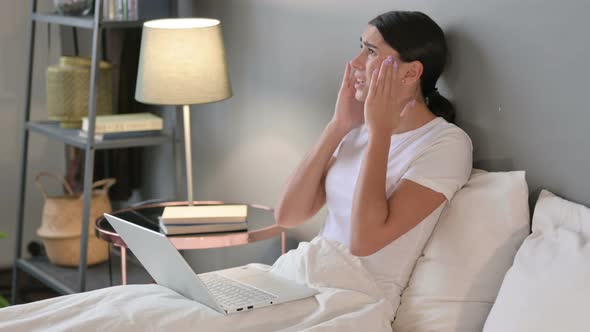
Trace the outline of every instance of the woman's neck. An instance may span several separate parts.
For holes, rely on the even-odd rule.
[[[437,116],[432,113],[428,108],[424,102],[417,101],[415,107],[407,111],[401,119],[398,127],[394,130],[393,134],[401,134],[421,127],[436,118]]]

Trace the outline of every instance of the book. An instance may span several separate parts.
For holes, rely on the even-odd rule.
[[[169,206],[165,208],[161,218],[164,224],[168,225],[191,224],[233,223],[246,221],[247,213],[247,205],[233,204],[224,204],[220,205],[207,205],[185,206]]]
[[[150,136],[156,136],[162,134],[162,130],[148,130],[144,131],[140,131],[120,132],[105,133],[95,134],[95,140],[99,141],[113,139],[117,139],[134,138]],[[79,132],[79,136],[85,139],[88,137],[88,132],[80,130]]]
[[[159,218],[159,225],[160,231],[164,234],[169,235],[192,234],[211,233],[230,232],[243,231],[247,231],[247,222],[223,223],[212,223],[190,224],[172,225],[168,225],[164,224],[161,218]]]
[[[96,116],[95,123],[95,134],[100,134],[116,132],[145,131],[152,130],[163,130],[163,120],[159,117],[151,113],[132,113],[130,114],[124,114],[102,115]],[[82,120],[82,131],[88,132],[88,117],[84,117]]]

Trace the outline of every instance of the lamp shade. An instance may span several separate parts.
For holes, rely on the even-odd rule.
[[[222,100],[232,96],[232,91],[229,79],[220,21],[214,19],[196,18],[181,18],[177,19],[163,19],[144,22],[143,27],[135,99],[144,103],[162,105],[184,105],[208,103]]]

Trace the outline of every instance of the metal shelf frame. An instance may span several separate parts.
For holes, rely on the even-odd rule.
[[[57,122],[49,121],[30,121],[26,123],[25,128],[30,131],[39,133],[45,135],[50,138],[58,140],[70,145],[80,148],[85,148],[87,143],[87,139],[80,136],[80,129],[67,129],[61,128]],[[171,136],[164,133],[156,136],[139,137],[119,139],[111,139],[99,141],[95,140],[94,147],[95,150],[108,149],[124,148],[146,146],[159,145],[169,143],[172,141]]]
[[[22,128],[20,136],[19,177],[19,183],[16,225],[16,237],[12,283],[12,303],[16,305],[18,298],[18,276],[19,270],[30,274],[48,286],[62,294],[87,291],[87,259],[91,192],[94,168],[95,151],[101,149],[123,148],[132,147],[158,145],[168,143],[174,144],[174,129],[171,135],[164,134],[142,138],[132,138],[112,140],[95,141],[96,109],[96,103],[98,80],[98,66],[103,28],[119,28],[142,27],[143,21],[102,21],[101,16],[102,0],[94,0],[94,16],[72,17],[48,13],[37,13],[38,0],[31,0],[32,4],[31,18],[28,27],[29,36],[27,73],[25,95],[24,111],[22,115]],[[51,263],[37,259],[22,259],[22,244],[26,191],[27,168],[29,141],[29,132],[35,132],[85,150],[85,162],[83,184],[83,209],[80,246],[80,261],[75,282],[69,277],[67,282],[59,278],[65,274],[57,272],[59,268],[54,269],[46,268]],[[30,120],[34,48],[37,23],[48,23],[90,29],[92,30],[92,44],[88,118],[88,138],[80,138],[78,130],[61,129],[56,123],[34,121]],[[69,269],[68,277],[76,270]]]
[[[51,13],[38,13],[34,12],[31,17],[33,21],[60,25],[65,26],[75,27],[89,29],[94,29],[94,16],[67,16]],[[104,28],[119,28],[140,27],[144,24],[142,20],[105,20],[99,22],[99,27]]]

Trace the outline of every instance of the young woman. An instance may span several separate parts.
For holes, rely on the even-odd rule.
[[[334,114],[315,146],[296,169],[287,184],[274,215],[279,225],[286,227],[294,227],[306,221],[327,204],[328,216],[321,233],[324,237],[338,241],[348,247],[353,255],[360,256],[363,263],[392,301],[400,294],[445,205],[469,178],[472,167],[472,143],[466,133],[454,124],[454,109],[450,102],[438,93],[436,83],[444,68],[447,50],[443,30],[424,13],[395,11],[383,14],[370,21],[361,38],[361,51],[346,67]]]

